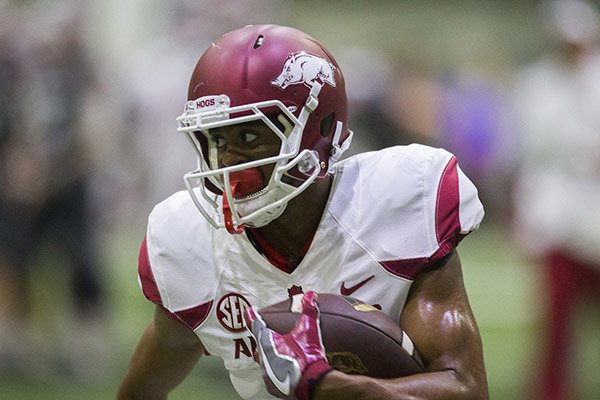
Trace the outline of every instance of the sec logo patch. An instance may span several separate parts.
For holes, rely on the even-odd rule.
[[[249,302],[241,294],[235,293],[228,293],[220,299],[217,305],[216,314],[219,321],[224,328],[232,332],[239,332],[245,330],[244,313],[249,306]]]

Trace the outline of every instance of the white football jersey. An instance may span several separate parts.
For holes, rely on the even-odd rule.
[[[301,262],[291,274],[278,269],[255,249],[245,234],[231,235],[224,229],[216,230],[200,215],[187,192],[179,192],[157,205],[150,215],[146,238],[140,251],[139,274],[143,292],[154,303],[161,305],[196,333],[209,354],[223,358],[237,392],[246,399],[271,399],[265,388],[259,367],[251,357],[256,344],[244,325],[243,312],[250,305],[261,308],[288,298],[288,289],[296,285],[306,291],[327,292],[348,295],[379,307],[395,321],[399,321],[411,284],[418,273],[450,254],[464,236],[477,228],[483,217],[483,209],[474,186],[459,168],[455,158],[447,151],[420,145],[409,145],[361,154],[342,161],[337,166],[329,200],[311,245]]]

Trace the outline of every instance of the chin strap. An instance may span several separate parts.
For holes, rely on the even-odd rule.
[[[353,132],[349,130],[349,136],[342,142],[340,142],[341,134],[343,127],[342,122],[338,121],[336,125],[336,130],[335,130],[332,142],[332,148],[329,160],[329,173],[332,173],[337,162],[342,156],[345,151],[349,148],[352,141],[353,136]]]

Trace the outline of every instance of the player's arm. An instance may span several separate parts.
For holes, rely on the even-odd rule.
[[[487,382],[483,359],[483,354],[480,335],[467,296],[463,281],[461,264],[457,253],[445,265],[436,270],[419,274],[412,286],[402,317],[401,324],[419,350],[428,372],[407,377],[385,380],[345,374],[337,371],[333,371],[324,376],[314,392],[314,400],[359,399],[445,399],[488,399]]]
[[[152,400],[166,399],[169,392],[179,384],[190,372],[202,354],[204,349],[198,337],[188,328],[168,315],[160,306],[156,306],[153,319],[143,334],[132,356],[128,370],[118,392],[117,400],[135,400],[139,399]]]

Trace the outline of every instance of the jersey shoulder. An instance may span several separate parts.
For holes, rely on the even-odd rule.
[[[383,178],[387,177],[393,180],[402,174],[408,172],[411,176],[415,173],[428,174],[438,164],[444,164],[452,157],[451,153],[443,149],[420,144],[412,144],[408,145],[400,145],[387,148],[381,150],[363,153],[355,156],[358,165],[360,169],[368,174],[372,172],[377,174],[377,178]]]
[[[219,279],[219,273],[212,257],[212,228],[196,208],[187,192],[183,191],[175,194],[155,206],[149,216],[146,235],[141,247],[138,264],[138,273],[142,289],[146,297],[154,303],[162,306],[172,313],[183,314],[198,311],[198,307],[202,307],[203,312],[207,312]]]
[[[483,217],[483,208],[474,185],[461,170],[455,157],[446,150],[418,144],[397,146],[378,151],[365,153],[349,158],[340,168],[339,184],[344,200],[333,204],[333,212],[356,215],[354,230],[379,259],[440,258],[450,253],[464,236],[478,227]],[[345,211],[349,203],[353,209],[352,214]]]

